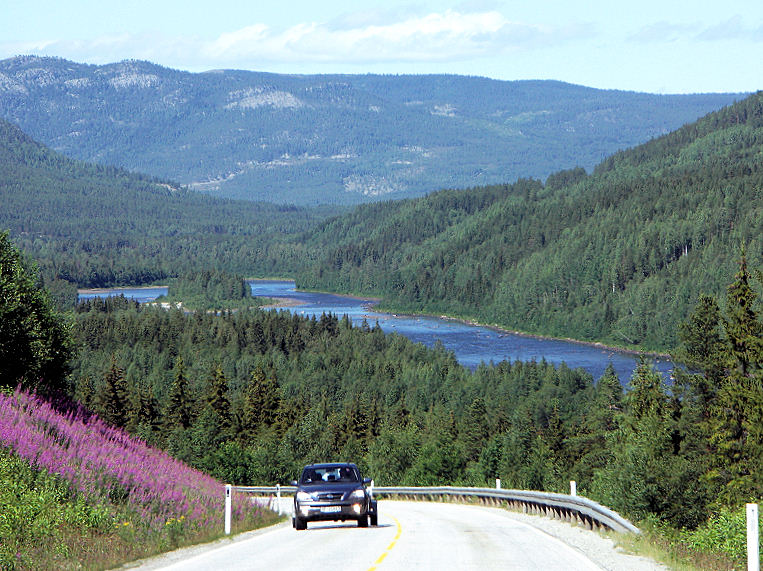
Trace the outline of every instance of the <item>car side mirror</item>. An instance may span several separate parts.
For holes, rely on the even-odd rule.
[[[297,486],[297,482],[296,480],[292,480],[291,482],[291,486]]]
[[[363,484],[366,485],[370,484],[372,481],[372,479],[370,478],[364,478],[363,480]]]

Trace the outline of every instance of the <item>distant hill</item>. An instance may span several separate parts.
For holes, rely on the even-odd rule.
[[[284,258],[297,255],[298,249],[273,253],[269,243],[280,235],[307,230],[328,214],[328,208],[308,210],[290,206],[215,198],[182,188],[173,183],[111,167],[104,167],[70,159],[36,142],[15,126],[0,119],[0,232],[8,230],[16,243],[37,260],[45,278],[90,287],[151,283],[188,271],[223,269],[249,275],[255,272],[284,271]],[[274,254],[279,262],[268,263]]]
[[[750,267],[763,268],[763,91],[674,132],[606,159],[589,176],[581,169],[558,172],[543,182],[527,179],[511,184],[461,191],[443,191],[418,199],[357,207],[350,215],[329,220],[311,237],[307,248],[321,254],[316,264],[298,277],[298,287],[381,295],[387,305],[403,310],[455,315],[528,332],[665,351],[674,346],[677,327],[703,292],[725,300],[725,288],[734,275],[742,245],[746,245]]]
[[[192,74],[134,60],[95,67],[55,58],[19,57],[0,61],[0,116],[16,124],[36,139],[67,156],[171,179],[220,196],[294,204],[351,203],[416,196],[443,188],[461,188],[512,181],[520,177],[544,178],[551,173],[576,166],[589,169],[613,153],[664,134],[740,98],[735,94],[662,95],[600,90],[552,81],[498,81],[475,77],[434,75],[422,76],[335,75],[301,76],[226,70]]]

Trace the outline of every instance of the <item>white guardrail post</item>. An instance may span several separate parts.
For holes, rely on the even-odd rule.
[[[760,571],[759,541],[759,523],[758,504],[752,503],[746,504],[747,526],[747,567],[748,571]]]
[[[225,489],[225,501],[224,524],[224,531],[227,536],[231,533],[231,505],[232,487],[230,484],[226,484]]]
[[[277,512],[279,516],[282,515],[281,500],[281,488],[280,484],[276,484],[276,496],[277,508]]]
[[[570,481],[570,495],[573,496],[577,496],[576,481]]]

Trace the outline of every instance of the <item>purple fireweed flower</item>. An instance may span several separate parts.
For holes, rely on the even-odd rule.
[[[150,521],[152,527],[163,526],[168,519],[174,518],[190,526],[218,525],[224,502],[224,487],[222,483],[188,466],[120,429],[109,426],[96,416],[80,408],[64,414],[59,413],[52,405],[33,394],[17,389],[13,395],[0,394],[0,446],[8,448],[35,467],[58,475],[70,484],[72,490],[95,502],[106,502],[117,497],[144,522]],[[242,498],[234,498],[235,515],[240,518],[257,515],[257,508]]]

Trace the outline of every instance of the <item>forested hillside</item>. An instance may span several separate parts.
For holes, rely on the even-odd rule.
[[[213,198],[180,188],[175,184],[129,173],[120,169],[93,165],[69,159],[35,142],[13,125],[0,120],[0,231],[8,230],[24,251],[37,261],[47,283],[63,295],[73,295],[74,286],[95,287],[124,284],[137,285],[154,282],[186,272],[221,269],[246,275],[288,271],[284,266],[300,258],[299,248],[293,246],[285,251],[268,245],[281,234],[304,231],[328,211]]]
[[[513,184],[460,191],[445,191],[410,201],[362,206],[348,216],[325,222],[321,230],[308,238],[310,249],[321,254],[312,268],[298,277],[298,286],[383,296],[388,306],[407,311],[451,314],[538,334],[602,341],[618,345],[664,350],[676,344],[674,324],[685,318],[700,293],[720,294],[742,246],[746,245],[748,257],[758,266],[763,255],[763,94],[759,93],[663,137],[606,159],[588,176],[581,168],[556,173],[543,182],[523,179]]]
[[[95,67],[54,58],[19,57],[0,61],[0,117],[15,123],[37,140],[71,157],[169,178],[223,196],[293,204],[352,203],[417,196],[435,190],[506,182],[529,176],[543,178],[556,171],[578,165],[590,169],[608,155],[663,134],[739,98],[734,94],[659,95],[599,90],[551,81],[498,81],[475,77],[342,75],[298,76],[226,70],[191,74],[135,60]]]

